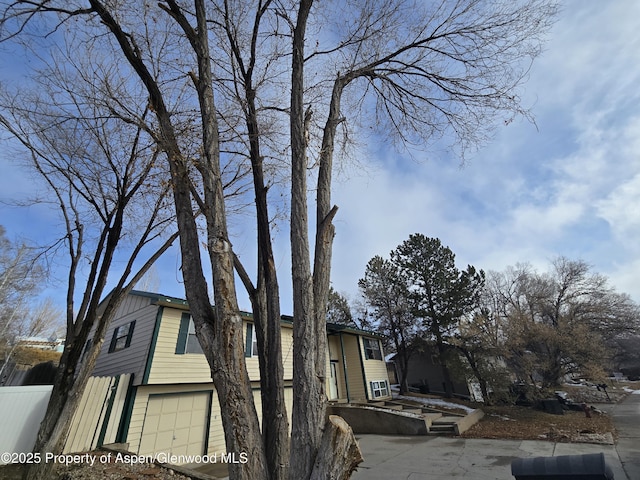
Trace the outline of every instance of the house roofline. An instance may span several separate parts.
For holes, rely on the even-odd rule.
[[[328,333],[349,333],[368,336],[382,339],[384,337],[378,333],[373,331],[368,330],[360,329],[346,325],[339,324],[327,322],[327,329]]]
[[[164,295],[156,293],[148,292],[137,290],[131,290],[129,294],[149,298],[156,304],[162,306],[169,306],[183,310],[189,310],[188,300]],[[328,333],[337,333],[341,332],[359,335],[365,335],[377,338],[383,338],[383,336],[375,332],[367,330],[359,329],[345,325],[327,322],[326,327]],[[281,323],[288,325],[293,325],[293,316],[289,315],[281,315]],[[252,312],[240,311],[240,315],[244,318],[253,319]]]

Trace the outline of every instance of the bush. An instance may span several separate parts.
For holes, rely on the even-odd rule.
[[[27,373],[23,382],[23,385],[53,385],[56,371],[56,366],[53,361],[49,361],[33,366]]]

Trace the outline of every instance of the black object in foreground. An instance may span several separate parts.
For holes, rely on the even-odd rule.
[[[575,455],[549,457],[516,458],[511,464],[511,472],[516,480],[567,480],[571,479],[590,480],[614,480],[614,476],[610,466],[606,464],[603,452],[595,454]]]

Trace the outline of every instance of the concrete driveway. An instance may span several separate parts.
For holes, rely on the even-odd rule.
[[[613,471],[615,480],[640,480],[640,393],[629,396],[619,404],[599,405],[601,409],[611,414],[619,434],[617,445],[606,445],[563,443],[540,441],[465,439],[457,437],[357,435],[365,460],[353,475],[351,480],[443,480],[452,478],[482,480],[514,480],[511,471],[511,460],[520,457],[533,457],[589,454],[602,452]],[[199,472],[223,478],[226,474],[221,464],[196,467]]]
[[[466,439],[450,437],[357,435],[365,459],[351,480],[441,480],[454,478],[482,480],[513,480],[511,473],[511,460],[520,457],[529,457],[589,454],[602,452],[613,471],[615,480],[640,480],[640,394],[633,394],[617,405],[606,404],[599,407],[611,414],[619,434],[617,445],[607,445],[556,443],[545,441],[529,441]]]
[[[627,480],[636,479],[640,477],[627,477],[614,445],[573,444],[538,441],[491,440],[479,439],[464,439],[453,437],[437,437],[357,435],[365,459],[351,480],[442,480],[454,478],[482,480],[513,480],[511,473],[511,463],[513,459],[520,457],[554,456],[598,453],[603,452],[615,475],[615,480]]]

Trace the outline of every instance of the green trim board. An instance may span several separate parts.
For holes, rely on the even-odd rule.
[[[114,383],[111,388],[111,393],[108,401],[106,410],[104,418],[102,424],[97,442],[97,447],[101,447],[103,445],[112,411],[114,403],[121,377],[121,375],[117,375],[115,379]]]
[[[349,402],[351,401],[349,387],[349,383],[347,369],[347,365],[345,349],[344,344],[343,334],[341,331],[339,334],[340,342],[342,357],[342,362],[344,374],[344,378],[346,390],[347,400]]]
[[[363,356],[362,347],[362,343],[361,341],[362,337],[356,334],[356,339],[357,343],[361,369],[362,375],[362,379],[364,383],[365,396],[367,400],[370,400],[369,395],[369,390],[367,382],[368,381],[365,370]]]
[[[134,375],[131,375],[126,397],[125,404],[116,437],[116,443],[126,443],[131,419],[138,387],[134,386],[133,387]]]
[[[153,331],[151,340],[148,351],[147,356],[145,367],[141,384],[145,385],[149,383],[148,382],[153,361],[155,350],[157,343],[161,322],[162,317],[164,312],[164,307],[159,305],[157,312]]]
[[[187,338],[189,334],[190,318],[190,314],[186,312],[182,312],[181,316],[178,335],[176,345],[175,354],[185,354],[187,349]]]

